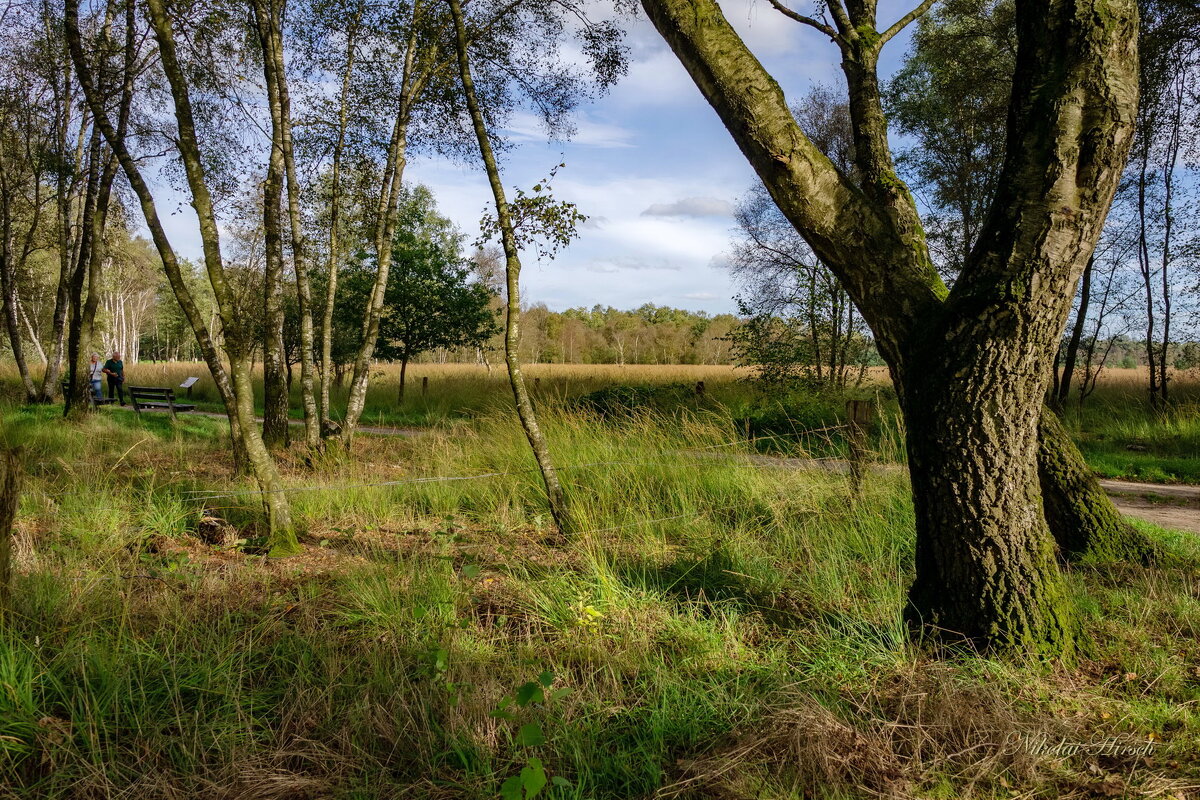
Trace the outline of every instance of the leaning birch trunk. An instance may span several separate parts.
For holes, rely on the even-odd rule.
[[[164,71],[170,81],[179,131],[179,144],[201,230],[205,265],[217,302],[217,315],[228,351],[229,369],[225,365],[225,352],[216,344],[184,279],[180,263],[162,225],[153,196],[126,144],[125,137],[110,124],[101,98],[91,79],[78,25],[78,0],[65,0],[65,21],[68,42],[86,100],[105,138],[119,162],[138,201],[175,296],[191,326],[198,345],[229,415],[233,449],[249,463],[260,488],[269,525],[267,546],[271,555],[289,555],[299,550],[286,495],[278,470],[263,442],[255,422],[249,359],[250,346],[236,320],[220,253],[218,231],[200,157],[187,89],[175,52],[173,29],[161,0],[150,0],[147,4]]]
[[[308,271],[307,252],[300,215],[299,187],[293,147],[291,112],[279,18],[281,12],[278,4],[270,3],[271,13],[260,24],[266,23],[268,37],[264,44],[264,63],[269,51],[271,67],[267,72],[268,94],[272,85],[270,72],[273,72],[276,99],[271,105],[274,124],[278,126],[283,156],[293,269],[297,286],[298,307],[300,330],[301,395],[305,426],[305,444],[310,451],[318,450],[321,445],[319,414],[314,393],[314,336],[312,312],[312,294]],[[256,12],[261,13],[263,1],[255,2]]]
[[[459,0],[448,0],[453,18],[460,76],[467,106],[493,194],[506,262],[507,305],[506,310],[505,353],[509,376],[519,418],[544,481],[550,510],[560,533],[568,534],[572,531],[565,495],[557,475],[546,440],[541,430],[523,378],[519,356],[520,336],[519,324],[520,312],[519,278],[521,267],[512,220],[488,133],[476,96],[470,67],[464,21]]]

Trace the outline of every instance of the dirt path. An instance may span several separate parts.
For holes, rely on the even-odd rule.
[[[1200,487],[1188,486],[1139,483],[1135,482],[1101,479],[1100,484],[1108,492],[1119,509],[1127,515],[1166,528],[1200,534]]]
[[[1155,484],[1116,480],[1100,479],[1100,483],[1123,514],[1164,528],[1200,534],[1200,486]],[[762,455],[748,455],[748,460],[759,466],[809,470],[821,470],[845,473],[849,471],[849,464],[843,460],[786,458]],[[871,471],[879,473],[892,472],[904,469],[900,464],[871,464]]]

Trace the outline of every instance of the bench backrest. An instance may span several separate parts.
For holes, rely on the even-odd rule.
[[[134,400],[144,400],[164,402],[173,402],[175,398],[173,390],[169,388],[147,387],[131,387],[126,389]]]

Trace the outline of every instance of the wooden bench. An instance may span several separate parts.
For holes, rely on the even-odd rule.
[[[91,382],[89,381],[87,385],[87,395],[92,406],[97,407],[107,405],[116,402],[116,398],[96,397],[92,390]],[[69,395],[70,389],[70,385],[69,380],[63,380],[61,385],[64,399]]]
[[[167,388],[126,386],[135,411],[139,414],[144,410],[151,411],[168,411],[174,420],[176,412],[185,412],[194,410],[195,405],[177,403],[172,389]]]

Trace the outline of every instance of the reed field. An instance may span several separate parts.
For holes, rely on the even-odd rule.
[[[279,455],[305,550],[292,559],[261,556],[261,502],[248,481],[232,475],[226,422],[202,415],[157,416],[108,407],[77,423],[62,423],[60,406],[18,406],[10,373],[2,375],[4,443],[21,446],[26,472],[16,527],[12,614],[0,633],[0,798],[238,799],[521,798],[588,800],[636,798],[1192,798],[1200,789],[1200,543],[1193,536],[1147,527],[1167,555],[1157,567],[1079,564],[1067,573],[1082,630],[1079,653],[1066,664],[987,658],[966,651],[935,656],[908,637],[901,615],[913,557],[913,515],[903,469],[903,437],[883,375],[856,392],[879,403],[869,442],[874,468],[855,496],[844,473],[813,466],[843,453],[843,397],[763,397],[731,367],[531,365],[539,413],[568,491],[576,532],[566,540],[552,534],[541,488],[500,368],[416,364],[401,405],[394,368],[380,365],[363,422],[421,428],[407,436],[366,435],[307,464],[298,447]],[[1196,456],[1195,384],[1179,383],[1179,406],[1167,415],[1150,414],[1117,375],[1066,420],[1096,468],[1161,470],[1163,480],[1184,480]],[[172,387],[202,366],[138,364],[128,367],[129,383]],[[203,380],[194,395],[205,408],[216,399]]]

